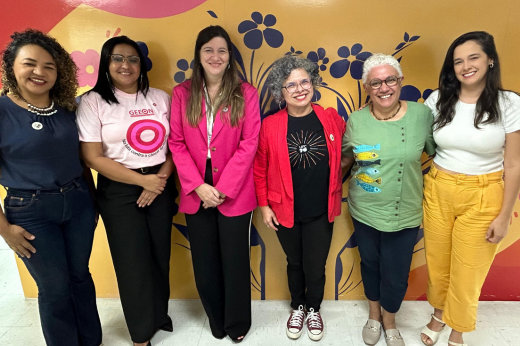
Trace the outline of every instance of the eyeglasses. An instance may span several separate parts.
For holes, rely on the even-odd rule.
[[[376,90],[380,88],[382,86],[383,82],[389,87],[395,86],[401,79],[401,77],[394,76],[390,76],[383,80],[377,79],[373,79],[367,83],[372,89]]]
[[[129,56],[125,58],[123,55],[117,54],[111,54],[110,56],[112,61],[117,64],[123,64],[126,60],[129,64],[134,65],[138,65],[140,62],[140,58],[137,56]]]
[[[288,93],[293,93],[297,91],[298,90],[298,86],[300,86],[305,90],[310,89],[312,86],[312,82],[308,79],[304,79],[299,83],[291,82],[282,87],[286,89]]]

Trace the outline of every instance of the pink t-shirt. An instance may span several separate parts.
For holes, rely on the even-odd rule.
[[[102,142],[104,156],[114,160],[131,169],[154,166],[165,162],[168,150],[167,139],[169,134],[170,98],[167,93],[158,89],[150,88],[146,97],[139,92],[136,99],[136,94],[127,94],[115,88],[115,95],[120,104],[108,104],[96,91],[83,95],[77,110],[77,122],[80,142]]]

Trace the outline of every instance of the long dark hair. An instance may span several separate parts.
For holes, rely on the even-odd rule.
[[[228,113],[221,112],[221,119],[227,122],[232,126],[237,126],[242,118],[244,111],[244,98],[241,89],[241,84],[235,62],[232,44],[229,36],[225,30],[219,26],[209,26],[199,32],[196,42],[194,53],[194,64],[191,80],[190,98],[186,116],[189,124],[194,127],[198,125],[203,116],[202,109],[202,100],[204,93],[203,87],[204,73],[200,58],[200,53],[202,46],[211,40],[216,37],[222,37],[226,41],[229,54],[229,67],[225,70],[219,90],[216,95],[221,95],[215,99],[213,107],[216,113],[219,108],[228,107],[231,111]]]
[[[100,57],[100,61],[96,85],[87,93],[94,91],[100,94],[101,97],[108,103],[119,103],[114,94],[114,87],[110,75],[109,68],[112,51],[116,45],[122,44],[126,44],[133,47],[136,51],[140,59],[140,76],[137,81],[138,85],[137,90],[141,92],[146,98],[146,95],[149,90],[149,81],[147,76],[147,72],[145,58],[137,43],[126,36],[118,36],[109,39],[103,44]]]
[[[485,76],[486,80],[485,87],[478,99],[476,106],[474,121],[474,126],[478,129],[480,124],[490,124],[500,122],[499,93],[503,90],[501,80],[501,67],[493,36],[486,32],[482,31],[476,31],[464,34],[459,37],[452,43],[447,52],[444,63],[442,67],[439,79],[439,98],[436,105],[438,112],[438,116],[433,125],[436,130],[441,128],[448,124],[452,121],[455,114],[455,106],[459,99],[461,85],[454,72],[454,51],[456,47],[468,41],[475,41],[489,58],[493,60],[493,68],[489,68]]]

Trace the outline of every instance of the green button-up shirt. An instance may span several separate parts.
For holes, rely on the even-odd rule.
[[[433,115],[429,108],[419,103],[407,102],[408,107],[404,116],[396,121],[379,121],[372,116],[368,107],[352,113],[349,118],[343,139],[342,152],[344,156],[354,156],[355,160],[352,170],[349,188],[348,204],[350,213],[353,218],[380,231],[393,232],[407,228],[416,227],[421,224],[423,215],[422,203],[423,193],[423,179],[421,159],[423,151],[430,155],[435,154],[435,145],[432,132]]]

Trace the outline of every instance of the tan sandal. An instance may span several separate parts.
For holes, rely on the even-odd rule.
[[[468,345],[464,343],[465,344],[458,343],[451,341],[448,340],[448,344],[454,346],[468,346]]]
[[[430,329],[427,325],[422,329],[421,334],[425,335],[431,339],[433,343],[432,344],[428,344],[420,338],[424,345],[429,346],[435,345],[439,339],[439,335],[443,330],[446,324],[440,319],[438,318],[433,314],[431,314],[431,317],[438,322],[442,324],[443,324],[442,329],[439,331],[434,331]],[[460,346],[458,345],[452,345],[455,346]]]

